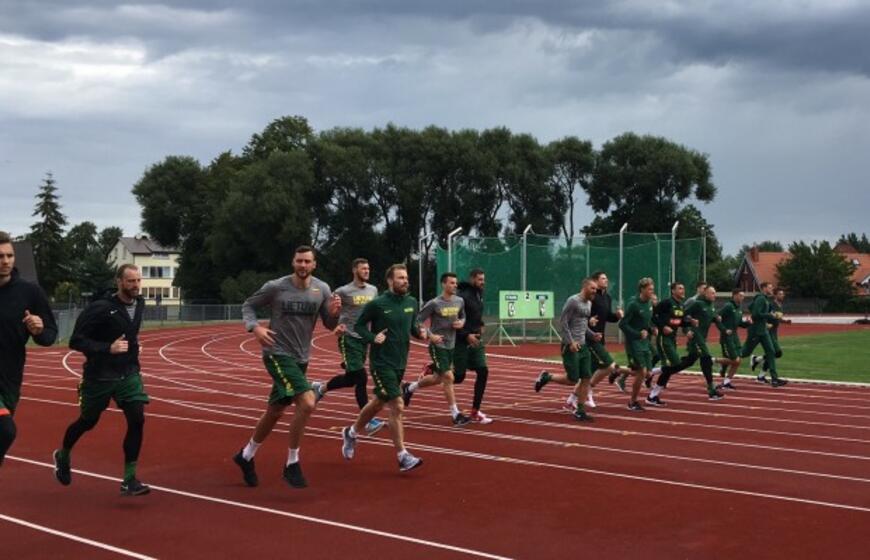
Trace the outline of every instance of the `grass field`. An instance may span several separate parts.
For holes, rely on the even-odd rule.
[[[777,361],[778,371],[782,377],[821,380],[870,383],[870,334],[866,330],[845,332],[783,337],[780,341],[784,357]],[[627,363],[624,351],[610,352],[619,365]],[[741,367],[739,373],[745,374],[751,373],[747,360]],[[717,343],[709,347],[714,356],[718,355],[719,347]],[[754,352],[760,355],[762,351],[760,345]],[[559,355],[549,357],[554,360],[562,360]],[[718,366],[714,366],[714,372],[718,372]],[[692,369],[698,369],[697,363]]]

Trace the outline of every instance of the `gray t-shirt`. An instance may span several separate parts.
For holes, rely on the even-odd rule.
[[[591,301],[583,301],[578,293],[567,299],[564,305],[559,320],[561,340],[566,346],[576,341],[581,346],[585,344],[585,335],[589,327],[588,322],[591,315]]]
[[[253,330],[257,325],[256,309],[268,307],[271,311],[269,328],[274,331],[275,344],[270,348],[263,347],[263,354],[277,354],[290,356],[300,363],[308,363],[312,335],[318,315],[327,328],[332,329],[337,326],[337,318],[329,315],[328,309],[331,292],[329,286],[313,276],[308,288],[300,289],[293,286],[290,275],[268,282],[244,302],[242,309],[243,320],[248,331]]]
[[[132,305],[125,305],[127,313],[131,321],[134,319],[135,315],[136,308],[136,304],[135,301]]]
[[[355,333],[354,326],[365,304],[372,300],[378,295],[378,291],[376,287],[367,283],[362,287],[357,286],[353,281],[336,289],[335,294],[339,295],[341,299],[342,305],[338,323],[346,326],[346,334],[352,337],[359,339],[359,335]]]
[[[427,302],[418,315],[418,320],[421,324],[430,318],[430,332],[444,337],[441,343],[435,346],[446,349],[451,349],[455,347],[456,331],[453,326],[453,322],[457,320],[465,321],[464,300],[456,294],[445,299],[441,295]]]

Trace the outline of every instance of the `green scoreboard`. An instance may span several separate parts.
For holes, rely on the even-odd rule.
[[[538,291],[499,291],[499,320],[548,320],[554,318],[554,292]]]

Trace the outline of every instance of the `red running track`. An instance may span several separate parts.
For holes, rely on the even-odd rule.
[[[665,396],[670,406],[639,414],[626,411],[627,398],[611,386],[598,386],[595,424],[578,425],[561,407],[568,388],[550,385],[537,395],[531,388],[540,363],[490,355],[490,383],[484,408],[496,421],[488,426],[451,427],[441,391],[434,387],[417,394],[405,416],[409,447],[426,461],[420,469],[400,475],[387,433],[362,441],[352,463],[341,458],[339,428],[350,423],[357,411],[351,391],[331,392],[315,411],[301,451],[309,489],[292,490],[279,478],[286,455],[286,423],[282,423],[256,456],[262,486],[245,488],[231,457],[249,437],[270,386],[252,337],[234,325],[144,332],[143,370],[152,403],[147,409],[146,437],[138,475],[155,489],[150,496],[123,499],[117,495],[122,459],[123,416],[112,409],[73,451],[74,481],[69,488],[55,483],[49,457],[76,414],[76,389],[82,358],[61,348],[31,350],[18,415],[19,436],[0,472],[0,541],[8,558],[214,557],[295,556],[307,558],[427,558],[478,557],[541,558],[865,558],[870,544],[870,389],[797,383],[776,390],[743,379],[723,402],[708,402],[699,376],[676,376]],[[339,360],[331,334],[317,332],[309,376],[323,381],[336,372]],[[474,374],[456,390],[462,406],[469,407]],[[426,358],[425,348],[414,346],[409,371],[415,375]]]

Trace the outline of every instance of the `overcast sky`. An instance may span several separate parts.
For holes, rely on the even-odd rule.
[[[502,126],[535,135],[542,143],[571,134],[600,144],[626,131],[663,136],[710,155],[718,195],[712,204],[700,206],[729,253],[753,240],[836,239],[842,232],[870,232],[870,4],[855,0],[675,1],[488,0],[276,1],[129,3],[67,0],[54,2],[0,0],[0,228],[20,235],[29,229],[35,193],[47,170],[54,173],[70,223],[92,220],[99,226],[120,225],[129,236],[139,231],[139,209],[129,191],[147,167],[171,154],[191,155],[205,164],[223,150],[238,152],[251,136],[280,115],[304,115],[317,131],[337,126],[380,127],[389,122],[419,128],[432,124],[452,129]],[[583,225],[593,216],[584,206],[578,217]]]

